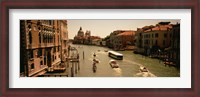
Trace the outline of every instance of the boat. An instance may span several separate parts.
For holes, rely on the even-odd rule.
[[[93,59],[93,62],[97,63],[101,62],[97,59]]]
[[[118,60],[123,60],[123,54],[121,54],[117,52],[113,51],[109,51],[108,54],[108,56]]]
[[[108,50],[103,50],[106,52],[108,52]]]
[[[66,71],[66,67],[63,65],[59,66],[49,67],[47,70],[48,73],[58,73]]]
[[[110,62],[109,63],[112,68],[119,68],[119,64],[114,60],[110,60]]]
[[[141,72],[148,72],[148,69],[145,67],[141,66],[139,70]]]

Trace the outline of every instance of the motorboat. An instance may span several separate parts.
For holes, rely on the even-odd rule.
[[[109,63],[112,68],[119,68],[119,64],[114,60],[110,60],[110,62]]]
[[[145,67],[142,66],[138,69],[142,72],[148,72],[148,69]]]

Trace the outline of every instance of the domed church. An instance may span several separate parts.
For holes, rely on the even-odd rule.
[[[82,29],[82,28],[81,26],[78,32],[78,36],[83,37],[84,37],[84,33]]]

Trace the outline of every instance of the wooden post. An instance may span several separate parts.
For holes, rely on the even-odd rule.
[[[83,60],[84,58],[84,50],[83,52]]]
[[[74,77],[73,70],[72,66],[71,69],[71,77]]]
[[[75,67],[75,72],[77,75],[77,62],[74,62],[75,64],[74,63]]]
[[[77,64],[78,62],[78,70],[80,70],[80,65],[78,60]]]

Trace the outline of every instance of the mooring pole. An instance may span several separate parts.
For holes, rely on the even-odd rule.
[[[80,70],[80,64],[78,60],[78,70]]]
[[[84,58],[84,50],[83,52],[83,60]]]
[[[77,62],[75,62],[75,72],[77,75]]]

